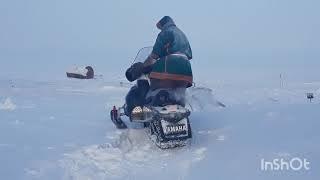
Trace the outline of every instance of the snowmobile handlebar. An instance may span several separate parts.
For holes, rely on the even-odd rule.
[[[148,66],[146,67],[143,62],[145,61],[150,54],[152,50],[153,46],[148,46],[141,48],[137,53],[134,59],[131,64],[131,65],[126,71],[125,75],[128,81],[131,82],[135,81],[136,80],[140,77],[144,75],[149,74],[151,71],[151,66]]]
[[[125,74],[126,77],[129,82],[132,82],[136,80],[141,77],[141,76],[146,75],[150,73],[152,69],[152,66],[148,66],[146,67],[145,68],[144,63],[140,62],[137,62],[132,65],[132,66],[128,68]]]

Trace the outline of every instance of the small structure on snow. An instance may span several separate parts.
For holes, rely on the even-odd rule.
[[[86,79],[93,79],[94,77],[94,71],[92,67],[90,66],[86,66],[85,68],[79,67],[72,68],[71,70],[66,72],[68,78]]]

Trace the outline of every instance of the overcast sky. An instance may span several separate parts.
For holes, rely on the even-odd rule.
[[[193,64],[194,70],[226,71],[265,67],[274,68],[293,68],[320,67],[320,1],[314,0],[232,0],[180,1],[164,0],[160,1],[140,0],[133,1],[115,0],[27,0],[0,0],[0,67],[7,66],[0,74],[0,76],[22,75],[27,74],[30,69],[48,72],[54,68],[59,68],[63,73],[71,64],[90,64],[99,69],[101,74],[112,71],[117,72],[125,70],[139,48],[144,46],[153,45],[158,31],[155,26],[156,22],[164,15],[170,15],[189,38],[194,54]]]

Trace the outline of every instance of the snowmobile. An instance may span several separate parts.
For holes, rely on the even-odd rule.
[[[184,146],[191,143],[192,134],[189,117],[191,113],[190,110],[169,95],[170,92],[165,90],[161,90],[152,98],[158,101],[151,101],[143,106],[134,107],[131,113],[126,112],[127,103],[121,107],[117,108],[115,105],[110,112],[110,116],[112,121],[118,129],[127,129],[128,127],[124,120],[121,118],[128,115],[130,123],[140,123],[145,130],[147,134],[150,138],[159,148],[164,149]],[[137,59],[144,60],[151,51],[152,47],[146,47],[139,50],[136,57],[133,62],[137,61]],[[145,74],[136,80],[136,87],[143,85],[149,84],[149,80]]]

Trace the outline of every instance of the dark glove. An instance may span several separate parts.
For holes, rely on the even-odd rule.
[[[142,62],[136,62],[138,63],[134,63],[131,67],[127,69],[126,73],[125,73],[127,80],[131,82],[136,80],[137,79],[143,74],[144,70],[144,66]]]

